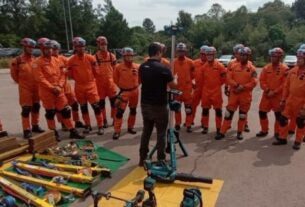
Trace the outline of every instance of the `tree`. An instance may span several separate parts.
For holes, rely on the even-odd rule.
[[[292,7],[292,11],[293,10],[297,18],[304,19],[305,19],[305,0],[297,0],[293,3]]]
[[[155,31],[155,26],[153,22],[150,18],[145,18],[143,21],[142,25],[145,31],[149,33],[154,33]]]
[[[209,10],[207,14],[210,17],[215,19],[220,20],[225,13],[226,11],[224,10],[220,4],[216,3],[214,3]]]
[[[189,29],[193,23],[193,20],[191,14],[186,12],[182,10],[180,12],[179,10],[177,21],[177,25],[182,27],[185,31]]]
[[[107,37],[108,39],[109,45],[113,48],[120,48],[128,45],[130,41],[131,37],[131,32],[128,26],[128,24],[126,20],[120,12],[115,8],[113,6],[110,0],[105,0],[106,4],[105,9],[106,7],[108,11],[103,19],[101,20],[100,25],[101,25],[99,30],[98,35],[103,35]]]

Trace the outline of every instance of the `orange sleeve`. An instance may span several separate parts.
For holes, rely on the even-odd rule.
[[[64,69],[60,68],[60,78],[59,85],[62,89],[63,88],[66,82],[66,75],[64,71]]]
[[[15,59],[14,58],[11,62],[10,67],[10,73],[13,80],[17,83],[19,82],[19,73],[17,64],[17,60]]]
[[[190,62],[191,72],[190,70],[191,74],[191,79],[193,80],[195,77],[194,72],[195,74],[195,68],[194,63],[191,59]]]
[[[120,68],[119,66],[121,65],[117,65],[116,64],[115,69],[113,73],[113,76],[114,82],[117,86],[118,85],[119,79],[119,74],[120,76],[119,72]]]
[[[260,84],[260,86],[263,91],[267,91],[268,89],[267,80],[268,82],[266,75],[266,68],[265,66],[262,70],[262,71],[259,78]]]
[[[221,80],[221,84],[222,84],[226,83],[227,75],[227,71],[224,65],[220,63],[219,64],[220,74]]]
[[[290,73],[288,73],[288,75],[286,79],[285,83],[283,87],[282,98],[282,100],[286,100],[287,99],[289,95],[290,81]]]
[[[35,68],[36,74],[36,80],[38,81],[39,85],[40,85],[45,88],[52,90],[55,87],[47,80],[42,72],[42,68],[36,63],[38,62],[34,62],[32,66],[33,68],[34,70]]]
[[[289,69],[288,66],[287,66],[283,64],[282,67],[283,67],[284,75],[283,74],[282,79],[281,83],[282,83],[274,92],[278,94],[279,92],[280,94],[283,93],[283,89],[287,78],[287,74]]]
[[[232,70],[228,70],[227,75],[227,82],[226,80],[227,85],[229,85],[231,87],[237,87],[238,86],[237,82],[233,79],[233,70],[231,69]]]
[[[73,79],[72,75],[71,62],[73,55],[72,57],[68,59],[67,64],[66,68],[67,66],[67,74],[66,72],[67,77]]]
[[[253,67],[252,71],[251,78],[250,82],[244,85],[245,88],[249,89],[253,89],[257,84],[257,73],[254,67]]]

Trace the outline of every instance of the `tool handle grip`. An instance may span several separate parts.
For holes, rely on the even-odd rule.
[[[175,179],[177,180],[189,182],[199,182],[211,184],[213,183],[213,179],[208,177],[202,177],[194,176],[189,174],[181,173],[177,173]]]

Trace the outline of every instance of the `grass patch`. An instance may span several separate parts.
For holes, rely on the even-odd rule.
[[[9,63],[10,65],[11,58],[0,58],[0,69],[4,69],[9,68]]]

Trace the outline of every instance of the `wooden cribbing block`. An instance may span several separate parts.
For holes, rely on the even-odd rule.
[[[50,130],[43,133],[37,135],[29,139],[29,150],[31,153],[36,152],[41,152],[45,150],[50,147],[57,145],[57,140],[56,140],[54,131]]]
[[[18,148],[19,146],[17,139],[13,137],[4,137],[6,138],[1,138],[0,141],[0,153],[6,152],[10,150]]]
[[[0,161],[3,161],[9,158],[15,157],[16,156],[27,151],[28,147],[28,145],[24,145],[26,146],[22,146],[18,148],[10,150],[0,154]]]

